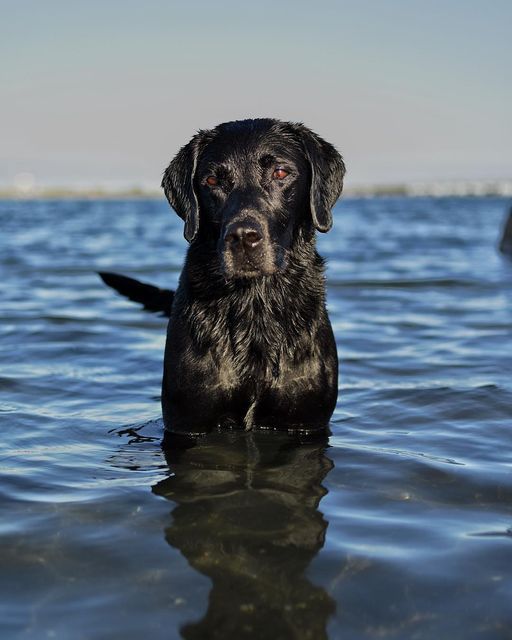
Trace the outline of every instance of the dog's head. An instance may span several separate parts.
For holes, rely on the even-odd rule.
[[[185,237],[190,243],[204,241],[217,243],[221,265],[227,278],[252,277],[271,274],[286,265],[286,256],[299,229],[326,232],[332,227],[332,208],[341,193],[345,168],[342,158],[333,146],[301,124],[282,122],[272,119],[257,119],[225,123],[209,131],[200,131],[179,152],[164,173],[162,186],[169,203],[185,222]]]

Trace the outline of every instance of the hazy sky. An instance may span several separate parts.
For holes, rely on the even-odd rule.
[[[453,179],[499,179],[512,177],[512,37],[512,0],[431,0],[318,0],[190,1],[0,0],[0,183],[10,184],[19,173],[30,172],[39,185],[157,186],[166,163],[196,130],[234,119],[263,116],[302,121],[336,145],[344,156],[349,170],[347,182],[354,184]]]

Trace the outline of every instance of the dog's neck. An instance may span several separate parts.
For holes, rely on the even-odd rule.
[[[303,352],[305,357],[325,311],[324,261],[316,251],[314,238],[300,238],[294,245],[287,258],[285,267],[272,275],[226,281],[222,273],[217,252],[212,246],[209,251],[202,247],[192,245],[189,250],[194,258],[188,260],[189,268],[183,271],[188,275],[180,284],[186,291],[187,306],[185,312],[191,337],[198,347],[214,344],[221,351],[231,351],[242,365],[256,359],[276,377],[283,355],[296,359]]]

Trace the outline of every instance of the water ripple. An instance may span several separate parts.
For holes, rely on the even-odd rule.
[[[319,238],[319,251],[327,257],[328,303],[340,354],[340,392],[329,441],[298,443],[279,433],[214,433],[195,448],[164,453],[160,446],[162,427],[159,402],[165,322],[105,289],[95,272],[113,270],[166,287],[175,288],[185,250],[180,220],[160,201],[0,202],[0,263],[3,291],[0,325],[0,404],[1,598],[3,637],[122,638],[216,637],[293,638],[508,638],[512,627],[512,588],[508,569],[512,535],[511,384],[512,266],[494,251],[507,202],[498,198],[386,198],[371,200],[350,199],[337,204],[335,229]]]

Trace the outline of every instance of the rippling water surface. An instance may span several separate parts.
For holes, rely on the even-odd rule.
[[[110,269],[170,288],[176,285],[185,249],[180,220],[160,201],[0,202],[0,268],[2,288],[0,324],[0,624],[3,638],[113,639],[118,638],[193,639],[512,638],[512,265],[497,254],[496,245],[507,204],[504,199],[385,199],[346,199],[337,205],[333,232],[319,238],[320,252],[328,258],[328,300],[341,361],[339,402],[328,441],[300,445],[279,434],[216,434],[191,450],[162,453],[159,395],[166,320],[144,312],[105,287],[94,272]]]

